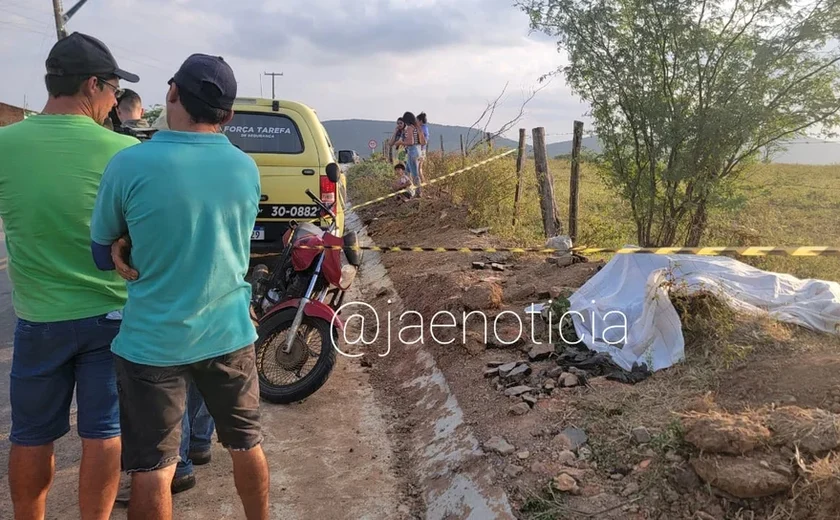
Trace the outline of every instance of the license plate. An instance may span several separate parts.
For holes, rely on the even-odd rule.
[[[315,218],[319,216],[319,207],[315,205],[295,204],[260,204],[259,209],[258,218]]]
[[[265,240],[265,231],[263,227],[255,227],[252,232],[251,239],[252,240]]]

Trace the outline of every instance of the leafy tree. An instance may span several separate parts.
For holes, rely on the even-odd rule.
[[[144,111],[143,119],[145,119],[149,124],[153,124],[160,115],[163,109],[163,105],[157,104]]]
[[[727,185],[766,151],[777,151],[786,140],[805,135],[806,131],[825,133],[840,122],[840,69],[836,35],[840,34],[840,0],[821,0],[794,3],[783,0],[519,0],[517,5],[529,15],[532,29],[557,37],[559,48],[568,51],[569,64],[549,75],[563,73],[572,90],[590,104],[596,133],[603,143],[603,174],[631,206],[640,246],[669,246],[681,240],[687,246],[698,246],[707,223],[708,210],[728,196]]]

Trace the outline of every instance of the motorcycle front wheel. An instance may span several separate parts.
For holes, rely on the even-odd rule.
[[[296,335],[291,352],[283,353],[288,333],[294,319],[296,309],[288,309],[271,316],[257,326],[258,338],[255,344],[256,354],[256,362],[261,397],[267,401],[276,404],[287,404],[303,400],[311,395],[324,385],[335,364],[336,352],[332,342],[331,323],[325,320],[304,316]]]

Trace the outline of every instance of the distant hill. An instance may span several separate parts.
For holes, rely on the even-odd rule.
[[[395,128],[395,122],[364,120],[332,120],[323,122],[336,151],[343,149],[355,150],[361,157],[368,157],[371,152],[368,145],[370,140],[375,140],[377,144],[377,151],[381,151],[383,140],[392,136]],[[460,136],[463,135],[466,140],[469,128],[465,127],[429,124],[430,140],[429,147],[433,150],[440,150],[440,135],[444,137],[444,149],[448,151],[460,151]],[[507,139],[496,139],[497,146],[516,147],[518,142]],[[476,135],[474,129],[472,135]]]
[[[377,151],[381,151],[382,141],[393,134],[395,122],[353,119],[325,121],[324,125],[336,150],[347,149],[355,150],[363,157],[367,157],[371,154],[367,143],[372,139],[377,142]],[[803,139],[790,142],[787,150],[778,154],[772,161],[776,163],[819,165],[840,164],[840,142],[830,142],[811,139]],[[430,150],[440,150],[440,135],[444,137],[444,148],[448,151],[460,151],[460,135],[467,139],[468,127],[431,124],[430,129]],[[550,158],[571,153],[572,140],[547,144],[547,154]],[[583,137],[582,148],[597,153],[602,152],[602,146],[597,137]],[[501,138],[496,140],[497,147],[517,147],[517,141]],[[527,152],[531,153],[530,145]]]
[[[771,158],[771,162],[783,164],[823,165],[840,164],[840,142],[818,140],[814,139],[797,139],[789,142],[786,146],[786,150],[778,152],[775,156]],[[572,140],[547,145],[547,152],[549,157],[571,154]],[[595,153],[601,153],[602,145],[596,137],[587,137],[582,140],[582,148],[590,150]]]
[[[559,155],[566,155],[571,153],[572,147],[572,140],[561,142],[548,144],[546,147],[548,157],[555,157]],[[596,153],[601,153],[603,147],[597,137],[584,137],[581,141],[581,148]]]

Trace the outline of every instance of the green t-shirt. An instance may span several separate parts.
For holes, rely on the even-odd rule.
[[[117,152],[140,142],[135,138],[110,131],[84,116],[70,115],[34,115],[23,121],[0,129],[0,210],[9,258],[8,269],[13,289],[13,303],[18,317],[32,322],[54,322],[92,317],[122,308],[127,298],[125,282],[113,271],[105,272],[98,270],[93,261],[90,244],[90,221],[101,177],[109,161]]]

